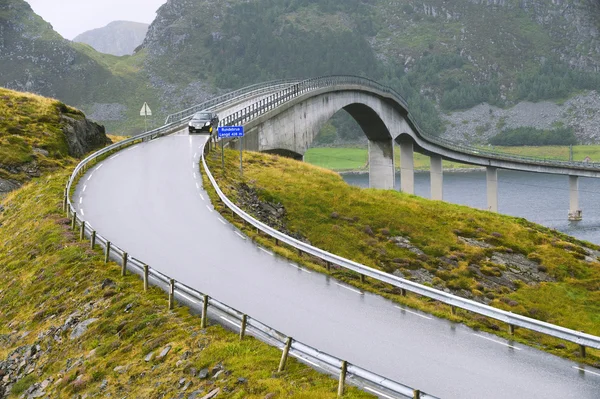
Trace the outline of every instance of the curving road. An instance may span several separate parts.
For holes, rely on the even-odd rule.
[[[105,160],[81,179],[73,200],[79,211],[90,224],[105,237],[150,266],[235,308],[307,344],[377,373],[443,398],[563,398],[596,399],[600,398],[600,370],[587,367],[517,344],[409,309],[401,309],[391,302],[344,285],[326,276],[297,267],[250,242],[214,211],[203,188],[198,163],[206,136],[189,136],[185,131],[177,134],[134,146]]]

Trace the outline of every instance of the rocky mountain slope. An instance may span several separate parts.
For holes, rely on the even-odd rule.
[[[149,26],[148,24],[128,21],[114,21],[104,27],[84,32],[73,39],[74,42],[88,44],[96,50],[102,53],[111,54],[116,56],[131,55],[134,51],[143,41]]]
[[[105,134],[104,127],[88,120],[82,112],[67,106],[59,101],[0,88],[0,196],[20,187],[23,183],[50,171],[60,169],[74,157],[78,158],[95,149],[100,148],[111,142]]]
[[[562,101],[600,88],[600,4],[594,0],[458,0],[450,2],[439,0],[350,0],[342,2],[330,0],[170,0],[159,9],[142,45],[134,56],[118,58],[100,54],[85,46],[65,42],[31,11],[23,0],[6,0],[9,10],[0,12],[1,38],[0,71],[0,85],[31,90],[54,96],[74,104],[113,128],[144,125],[136,113],[146,100],[159,116],[199,102],[219,92],[271,79],[336,74],[354,74],[367,76],[392,86],[407,99],[412,113],[427,132],[442,135],[448,128],[453,137],[462,136],[470,140],[482,135],[477,122],[466,124],[456,133],[446,115],[467,110],[485,103],[511,114],[511,107],[522,102]],[[594,141],[599,132],[587,130],[580,120],[561,120],[563,124],[571,123],[581,142]],[[340,132],[347,139],[361,134],[356,128],[351,134]],[[573,116],[587,111],[576,106]],[[335,121],[338,129],[349,123]]]

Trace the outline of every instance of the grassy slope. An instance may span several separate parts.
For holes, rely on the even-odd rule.
[[[337,171],[358,170],[365,169],[368,153],[366,148],[311,148],[305,153],[305,162],[321,167]],[[494,151],[530,157],[560,160],[569,161],[569,148],[565,146],[519,147],[499,147],[493,147]],[[590,156],[591,162],[600,162],[600,146],[596,145],[581,145],[573,147],[573,159],[576,161],[583,161],[586,156]],[[424,170],[430,170],[429,157],[415,152],[414,157],[415,169]],[[473,165],[467,165],[449,161],[444,161],[443,165],[445,169],[466,168],[473,168],[478,167]],[[399,165],[400,159],[399,151],[395,151],[396,165]]]
[[[191,315],[186,308],[178,307],[172,312],[168,312],[166,295],[155,288],[144,294],[141,281],[135,276],[120,278],[119,267],[113,264],[105,265],[100,251],[89,250],[89,243],[78,242],[61,210],[61,198],[68,171],[75,164],[73,159],[62,157],[53,173],[34,180],[2,200],[0,210],[0,364],[17,349],[27,345],[39,344],[41,348],[33,372],[26,376],[23,370],[9,397],[16,398],[32,384],[50,380],[45,396],[54,398],[96,394],[145,398],[173,397],[182,391],[179,384],[181,377],[192,383],[186,393],[219,387],[223,389],[219,398],[264,398],[269,392],[278,397],[317,398],[335,398],[337,382],[290,359],[288,370],[278,376],[274,372],[278,365],[280,352],[249,337],[240,343],[236,335],[214,325],[202,331],[197,317]],[[22,95],[0,105],[14,104],[1,114],[3,131],[17,125],[23,126],[23,133],[9,136],[3,135],[3,159],[18,162],[30,156],[31,145],[44,146],[52,152],[52,143],[60,143],[55,117],[57,101]],[[98,319],[80,339],[69,340],[70,330],[54,332],[75,312],[81,312],[80,320]],[[227,371],[219,380],[202,380],[191,375],[191,369],[211,368],[221,362]],[[355,389],[349,389],[348,398],[372,397]],[[155,358],[167,344],[173,347],[163,361]],[[116,286],[103,289],[101,283],[111,278]],[[9,142],[13,136],[21,139],[23,149]],[[143,358],[154,351],[155,359],[147,363]],[[127,367],[125,372],[113,371],[118,366]],[[239,376],[247,379],[247,383],[238,383]],[[106,389],[99,388],[106,379]],[[56,144],[58,153],[62,147]]]
[[[60,114],[65,113],[72,117],[79,118],[84,117],[81,112],[65,105],[57,100],[50,99],[27,93],[22,93],[0,88],[0,178],[12,179],[22,183],[28,179],[24,173],[12,173],[5,167],[14,167],[36,161],[40,167],[40,171],[43,172],[64,166],[66,157],[68,157],[68,148],[64,134],[60,127]],[[34,147],[48,151],[48,156],[33,152]]]
[[[436,275],[432,285],[438,288],[447,288],[481,298],[485,296],[497,307],[596,335],[600,334],[600,264],[581,261],[580,245],[594,246],[521,219],[490,213],[452,204],[432,201],[392,191],[367,190],[349,186],[335,173],[294,161],[255,153],[245,153],[244,181],[256,189],[261,199],[285,206],[287,228],[307,238],[313,245],[386,272],[400,271],[405,274],[415,269],[424,269]],[[473,265],[491,274],[498,266],[489,261],[492,252],[509,252],[520,253],[539,262],[557,282],[533,284],[518,284],[518,289],[512,291],[506,287],[496,290],[483,289],[477,277],[469,269]],[[404,299],[392,288],[376,282],[361,284],[356,275],[338,270],[333,275],[359,287],[377,292],[392,299],[451,319],[464,321],[473,326],[506,335],[503,325],[462,311],[459,317],[452,316],[447,306],[413,296]],[[568,357],[576,354],[576,347],[527,331],[518,331],[515,338]],[[209,157],[211,167],[225,192],[232,198],[238,198],[236,187],[240,180],[238,173],[221,174],[220,161],[215,155]],[[413,244],[425,252],[425,256],[418,256],[389,242],[389,236],[407,236]],[[491,250],[464,245],[457,239],[457,234],[478,239],[494,245]],[[277,252],[323,271],[314,259],[301,258],[288,248],[274,247]],[[266,246],[275,247],[271,241],[248,229],[247,234]],[[228,170],[235,170],[236,152],[227,152]],[[459,260],[456,268],[440,261],[442,255]],[[590,362],[598,361],[598,353],[591,351]],[[239,221],[232,221],[243,228]]]

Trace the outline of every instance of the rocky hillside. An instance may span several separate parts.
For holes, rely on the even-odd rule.
[[[99,52],[118,56],[129,55],[133,54],[135,49],[144,41],[149,24],[127,21],[115,21],[102,28],[87,31],[74,38],[73,41],[89,45]]]
[[[58,101],[26,93],[22,93],[0,88],[0,196],[17,188],[22,184],[49,171],[60,169],[74,157],[81,157],[94,149],[101,148],[110,142],[105,133],[104,127],[88,120],[83,113]]]
[[[31,92],[55,98],[84,110],[87,114],[107,125],[113,131],[128,120],[130,133],[142,128],[144,123],[139,117],[139,110],[144,101],[155,104],[152,88],[147,86],[140,64],[143,54],[137,59],[124,59],[98,53],[88,46],[66,40],[53,30],[51,25],[35,14],[25,0],[2,0],[0,10],[0,86],[15,90]]]
[[[271,79],[336,74],[354,74],[367,76],[392,86],[407,99],[412,113],[426,131],[432,134],[443,134],[450,125],[451,136],[478,137],[482,131],[477,122],[467,124],[457,133],[444,115],[466,111],[483,103],[504,110],[510,120],[512,107],[522,102],[565,101],[576,95],[600,89],[600,4],[594,0],[525,0],[458,0],[450,2],[441,0],[350,0],[342,2],[330,0],[170,0],[159,9],[142,45],[134,56],[117,58],[95,52],[90,47],[64,41],[33,13],[23,0],[7,0],[9,10],[0,12],[0,21],[3,26],[0,65],[0,84],[13,88],[23,88],[55,96],[76,105],[111,128],[144,124],[136,114],[145,100],[159,116],[201,101],[221,91]],[[595,141],[596,132],[588,132],[579,120],[561,120],[563,124],[573,124],[573,130],[582,142]],[[348,121],[338,120],[333,122],[343,139],[357,138],[361,131],[347,129]],[[576,105],[572,115],[585,114],[585,105]]]

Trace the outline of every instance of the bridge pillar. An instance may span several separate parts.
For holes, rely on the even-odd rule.
[[[582,211],[579,207],[578,181],[578,176],[574,176],[570,175],[569,178],[569,182],[570,204],[568,218],[571,221],[578,221],[582,220]]]
[[[401,153],[401,191],[409,194],[413,194],[413,196],[415,192],[414,187],[414,158],[413,143],[412,139],[404,136],[399,141]]]
[[[487,192],[487,196],[488,210],[492,212],[498,212],[498,188],[497,167],[486,167]]]
[[[442,160],[442,156],[435,155],[430,157],[430,173],[431,195],[431,200],[443,200],[443,177]]]
[[[395,178],[394,159],[394,147],[392,139],[385,141],[375,141],[369,140],[368,146],[369,154],[369,185],[371,188],[386,189],[394,189]]]

